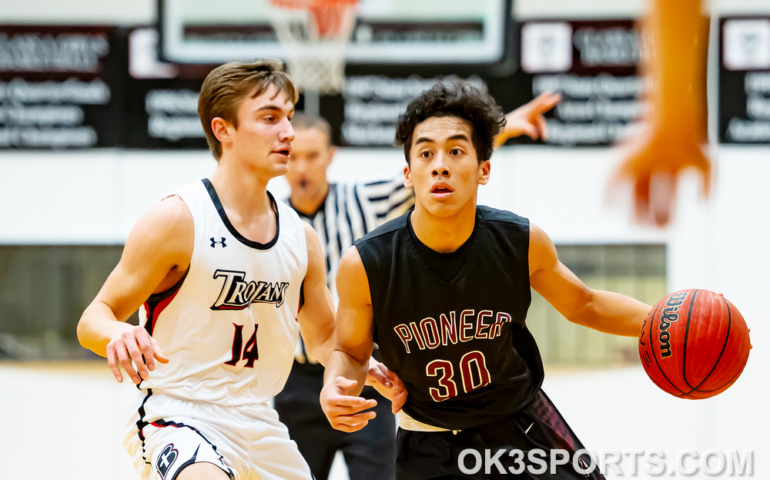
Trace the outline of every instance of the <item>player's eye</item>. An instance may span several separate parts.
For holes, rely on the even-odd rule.
[[[460,149],[458,148],[454,148],[450,150],[450,154],[454,156],[460,155],[464,152]]]

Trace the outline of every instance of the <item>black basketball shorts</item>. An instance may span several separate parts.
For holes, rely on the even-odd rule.
[[[541,390],[533,403],[518,413],[491,423],[458,431],[433,432],[413,431],[399,428],[396,467],[396,480],[503,479],[572,480],[605,480],[601,472],[551,401]]]

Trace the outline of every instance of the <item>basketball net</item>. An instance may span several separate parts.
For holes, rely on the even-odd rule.
[[[345,49],[350,40],[355,21],[356,5],[358,0],[271,0],[271,20],[278,39],[284,48],[287,56],[288,73],[299,90],[305,92],[328,94],[340,93],[344,82]]]

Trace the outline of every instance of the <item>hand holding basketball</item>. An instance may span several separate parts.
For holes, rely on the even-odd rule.
[[[747,325],[737,308],[720,294],[700,289],[690,289],[672,293],[657,303],[649,313],[642,327],[638,348],[644,369],[655,384],[668,393],[681,398],[696,399],[708,398],[723,392],[735,382],[745,367],[751,347]]]

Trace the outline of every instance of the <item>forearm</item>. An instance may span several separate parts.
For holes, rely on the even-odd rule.
[[[329,362],[325,369],[324,380],[325,384],[329,384],[337,377],[341,376],[350,380],[355,380],[357,383],[354,389],[351,390],[351,394],[359,396],[366,382],[367,373],[369,368],[370,356],[361,362],[351,355],[341,350],[334,350],[329,358]]]
[[[706,56],[708,37],[708,24],[701,11],[702,0],[653,0],[653,14],[649,20],[650,32],[652,36],[653,47],[649,60],[649,68],[654,83],[653,106],[653,114],[660,125],[678,129],[706,127],[696,124],[704,103]]]
[[[308,353],[312,357],[325,367],[328,367],[330,358],[336,345],[334,331],[328,332],[325,338],[321,338],[317,335],[313,336],[303,336]],[[311,342],[307,340],[311,338]]]
[[[569,320],[573,322],[602,332],[621,336],[638,337],[643,323],[651,307],[644,303],[630,297],[615,292],[594,290],[591,299],[581,311],[572,316]]]
[[[118,320],[110,307],[101,301],[94,301],[87,307],[78,323],[77,330],[77,335],[81,346],[88,349],[101,356],[106,357],[106,347],[117,330],[129,329],[133,326]]]

